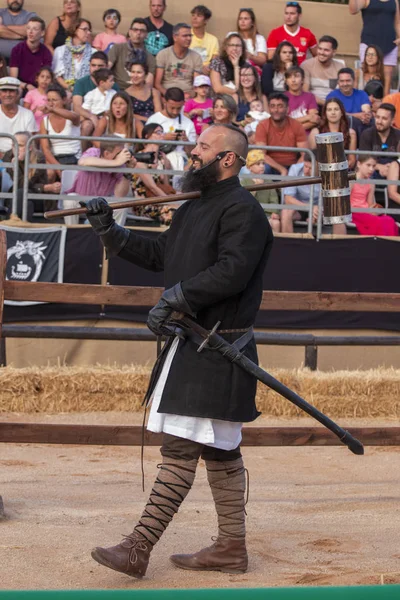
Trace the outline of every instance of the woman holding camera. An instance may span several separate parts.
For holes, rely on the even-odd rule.
[[[162,126],[156,123],[152,123],[144,126],[142,134],[142,138],[146,141],[143,146],[143,150],[135,155],[138,161],[137,168],[146,169],[172,169],[171,165],[165,154],[161,152],[159,144],[152,143],[153,140],[158,140],[163,139],[164,135]],[[169,176],[157,174],[152,175],[153,174],[133,174],[132,179],[132,188],[134,196],[139,198],[160,197],[175,194],[175,189],[169,184]],[[170,225],[174,211],[179,205],[166,205],[159,204],[140,207],[133,207],[133,214],[143,217],[148,217],[164,225]],[[140,162],[140,156],[142,153],[144,158],[148,159],[147,153],[155,153],[155,162],[149,164],[146,162]]]

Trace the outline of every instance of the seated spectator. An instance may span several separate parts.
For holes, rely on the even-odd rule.
[[[248,65],[240,68],[240,80],[238,94],[238,111],[237,120],[240,122],[244,120],[250,109],[250,103],[254,100],[260,100],[262,105],[262,111],[267,107],[267,102],[266,98],[262,96],[260,84],[257,69],[252,65]]]
[[[94,129],[98,123],[98,117],[91,112],[83,108],[83,104],[88,93],[96,89],[96,83],[94,77],[95,71],[107,68],[107,55],[100,51],[98,51],[93,53],[90,59],[89,70],[89,74],[77,80],[74,86],[72,100],[73,111],[79,114],[81,118],[81,136],[88,136],[92,135]],[[113,86],[114,91],[119,91],[119,87],[115,84]]]
[[[27,35],[26,41],[21,42],[14,47],[11,53],[10,64],[10,76],[20,79],[20,88],[23,95],[29,90],[35,89],[35,78],[39,70],[44,66],[51,67],[52,61],[52,57],[51,53],[45,45],[40,42],[45,30],[45,22],[39,17],[35,16],[29,20],[26,27]]]
[[[265,119],[270,118],[270,114],[266,111],[263,110],[263,102],[258,99],[253,99],[249,104],[249,111],[246,115],[244,120],[238,125],[243,128],[248,137],[254,135],[259,122]],[[249,144],[255,144],[255,141],[249,139]]]
[[[282,42],[278,47],[271,62],[267,63],[262,69],[261,82],[262,93],[268,98],[269,95],[274,92],[282,92],[286,91],[285,80],[285,73],[290,67],[298,65],[296,50],[290,42]]]
[[[156,67],[156,62],[154,56],[146,49],[145,40],[148,34],[147,23],[145,19],[136,17],[132,20],[128,34],[128,42],[113,45],[108,54],[108,67],[112,70],[116,82],[121,90],[125,90],[131,83],[130,77],[130,73],[126,66],[138,61],[146,64],[148,68],[147,82],[152,86],[153,84]]]
[[[365,86],[364,90],[367,94],[369,98],[371,104],[371,108],[374,119],[375,118],[377,110],[382,103],[383,99],[383,85],[380,81],[376,80],[370,80]]]
[[[40,133],[55,136],[74,136],[75,139],[66,140],[62,139],[58,140],[54,137],[50,139],[45,138],[40,140],[41,148],[47,163],[55,165],[60,164],[68,165],[77,164],[81,151],[81,146],[78,138],[80,134],[80,130],[79,126],[80,118],[78,114],[65,108],[67,97],[66,91],[55,84],[48,88],[47,96],[48,100],[47,105],[42,108],[45,116],[40,125]],[[61,171],[54,171],[54,180],[56,176],[61,180]]]
[[[299,205],[299,210],[286,209],[282,209],[281,216],[282,233],[293,233],[293,221],[298,220],[307,220],[311,218],[314,224],[317,222],[319,209],[318,206],[321,185],[313,185],[313,209],[311,215],[308,210],[303,210],[309,207],[311,195],[311,185],[297,186],[290,186],[290,181],[288,187],[283,189],[283,194],[284,204]],[[312,170],[312,162],[309,154],[305,153],[303,162],[295,164],[290,167],[288,175],[297,178],[309,177],[313,175]]]
[[[113,45],[122,43],[126,43],[126,36],[122,35],[117,32],[118,27],[121,21],[121,14],[117,9],[109,8],[103,14],[103,21],[105,29],[104,32],[97,34],[94,39],[92,45],[96,49],[108,53]]]
[[[264,173],[265,164],[264,157],[264,152],[261,150],[249,150],[246,161],[246,166],[250,173],[251,174],[241,178],[241,184],[245,186],[264,183],[264,180],[258,176],[265,174]],[[272,189],[273,190],[261,190],[250,193],[262,204],[278,204],[279,202],[278,196],[276,190]],[[280,218],[278,213],[273,211],[273,209],[264,208],[273,232],[280,233]]]
[[[256,130],[256,144],[268,146],[281,146],[303,148],[308,147],[306,130],[296,120],[288,116],[288,99],[285,94],[278,92],[273,92],[269,98],[269,106],[270,118],[260,121]],[[266,164],[265,169],[265,173],[270,174],[278,174],[284,176],[288,174],[289,167],[297,162],[302,162],[302,153],[298,154],[283,150],[281,151],[266,151],[265,160]]]
[[[389,104],[393,106],[395,110],[395,113],[393,121],[393,126],[398,129],[400,129],[400,92],[395,92],[386,96],[382,98],[382,103]]]
[[[352,220],[361,235],[372,235],[397,236],[399,232],[395,220],[390,216],[367,213],[353,212],[352,216]],[[350,199],[352,208],[381,208],[383,207],[375,202],[375,185],[371,184],[364,184],[350,181],[351,194]],[[356,179],[370,179],[376,168],[377,160],[373,157],[364,155],[359,157],[357,162],[356,175]]]
[[[162,18],[166,8],[166,4],[165,0],[149,0],[150,16],[145,18],[145,22],[149,33],[146,39],[146,48],[153,56],[157,55],[159,51],[173,44],[173,26]]]
[[[365,91],[354,88],[354,71],[349,68],[341,68],[338,73],[338,88],[329,93],[327,97],[327,101],[333,98],[339,99],[342,103],[345,109],[347,116],[352,117],[351,122],[352,127],[360,137],[363,130],[369,127],[372,117],[371,107],[368,96]]]
[[[364,90],[366,84],[370,81],[380,81],[384,86],[384,75],[383,54],[381,50],[378,46],[372,44],[367,46],[363,61],[362,62],[360,68],[357,68],[355,74],[355,87],[360,90]]]
[[[399,210],[399,213],[392,215],[393,219],[399,223],[400,223],[400,185],[398,187],[396,184],[388,185],[388,200],[389,198],[388,207],[390,209],[395,209]],[[399,158],[389,164],[387,179],[390,180],[400,180],[400,167]]]
[[[259,74],[261,74],[261,69],[267,60],[267,46],[264,36],[260,35],[257,29],[256,17],[252,8],[241,8],[238,15],[236,29],[244,41],[246,46],[246,60],[257,68]]]
[[[131,155],[130,151],[124,148],[124,143],[116,137],[115,141],[105,141],[100,143],[100,148],[93,147],[88,149],[79,160],[79,166],[98,167],[98,171],[79,171],[71,188],[66,191],[67,194],[74,194],[84,196],[93,196],[93,190],[96,190],[96,195],[104,197],[110,197],[115,196],[121,198],[125,198],[128,194],[131,175],[111,171],[106,169],[121,167],[134,168],[136,165],[136,161]],[[115,221],[120,225],[124,225],[126,219],[127,209],[117,209],[113,214]],[[64,201],[64,205],[71,209],[79,204],[73,201]]]
[[[357,139],[355,131],[350,126],[342,102],[336,98],[332,98],[331,100],[327,100],[322,109],[321,119],[318,128],[313,128],[310,133],[309,140],[310,148],[315,149],[316,147],[315,135],[322,133],[332,132],[330,133],[341,132],[344,137],[344,148],[347,150],[356,150],[357,146]],[[355,153],[347,156],[349,167],[349,169],[354,169],[356,158]]]
[[[157,55],[157,66],[155,80],[155,86],[160,92],[162,96],[165,96],[166,90],[173,87],[177,87],[188,93],[192,91],[194,77],[202,73],[203,64],[201,58],[197,52],[189,49],[192,36],[190,26],[184,23],[179,23],[173,27],[173,36],[174,42],[173,46],[161,50]]]
[[[310,92],[303,91],[304,76],[304,72],[302,68],[298,66],[292,66],[285,73],[285,80],[287,89],[286,94],[289,100],[289,116],[293,118],[303,126],[306,131],[310,130],[314,127],[319,124],[320,120],[317,104],[314,95]]]
[[[7,133],[13,135],[18,132],[22,131],[26,131],[30,133],[36,131],[36,124],[33,112],[19,105],[19,91],[20,81],[12,77],[5,77],[0,79],[0,159],[4,153],[12,147],[12,143],[10,139],[1,137],[1,134]]]
[[[212,15],[211,11],[205,5],[197,5],[192,9],[191,14],[192,15],[191,24],[192,40],[189,48],[194,51],[198,52],[203,62],[203,74],[208,75],[210,74],[210,68],[209,68],[211,60],[219,55],[219,45],[218,38],[210,33],[206,32],[206,27]]]
[[[131,76],[131,84],[125,91],[130,96],[135,118],[144,123],[145,123],[150,116],[156,112],[160,112],[162,108],[160,92],[147,83],[146,78],[148,74],[148,68],[146,64],[136,61],[131,64],[129,69]]]
[[[1,25],[0,40],[0,53],[8,59],[10,58],[12,49],[20,42],[26,38],[26,27],[28,22],[31,18],[36,16],[36,12],[29,12],[23,9],[24,4],[24,0],[7,0],[7,8],[0,9],[0,21]]]
[[[140,137],[144,125],[138,120],[134,118],[133,113],[132,104],[130,98],[126,92],[118,92],[112,97],[109,113],[100,118],[93,134],[94,137],[108,136],[113,135],[122,138],[126,138],[130,139]],[[93,142],[94,147],[100,147],[100,142]]]
[[[71,37],[67,38],[65,45],[57,47],[54,52],[53,58],[52,67],[57,83],[63,88],[72,92],[75,82],[79,79],[84,77],[90,73],[90,61],[92,53],[96,51],[91,46],[89,42],[92,27],[90,22],[85,19],[79,19],[71,31]]]
[[[377,159],[376,169],[373,176],[374,179],[386,179],[388,176],[389,166],[395,159],[392,157],[385,157],[383,152],[397,152],[399,148],[400,138],[400,131],[394,128],[393,125],[395,114],[395,109],[392,104],[382,103],[377,111],[375,119],[375,125],[371,127],[363,132],[360,139],[359,150],[377,152],[383,153]]]
[[[27,143],[31,135],[29,132],[17,132],[15,135],[18,145],[18,162],[17,187],[18,191],[17,198],[17,214],[22,219],[23,184],[25,177],[25,160]],[[59,194],[61,187],[60,182],[48,183],[47,169],[40,169],[30,168],[28,175],[28,193],[41,193]],[[44,157],[36,151],[35,144],[30,144],[29,161],[32,164],[45,164]],[[3,162],[12,162],[14,158],[14,150],[13,148],[4,153]],[[28,200],[28,221],[32,220],[34,209],[34,200]],[[12,204],[12,199],[5,199],[5,205],[11,214]],[[7,171],[12,182],[14,181],[14,168],[8,168]],[[13,186],[6,191],[12,191]]]
[[[193,122],[185,116],[181,115],[185,100],[184,93],[180,88],[169,88],[166,92],[164,106],[162,110],[156,113],[149,118],[146,124],[155,123],[161,125],[165,134],[163,138],[167,141],[189,141],[196,144],[196,132]],[[175,170],[181,170],[187,161],[187,156],[184,146],[177,145],[173,152],[166,154]]]
[[[209,97],[211,88],[211,82],[208,76],[204,75],[197,75],[194,80],[194,88],[195,94],[194,98],[187,100],[184,107],[184,112],[185,116],[192,120],[196,130],[196,134],[200,135],[205,125],[211,124],[211,114],[210,110],[213,106],[213,100]]]
[[[63,0],[63,14],[51,20],[45,32],[44,43],[52,53],[57,47],[64,46],[69,35],[69,31],[74,29],[81,16],[81,4],[80,0]]]
[[[298,64],[301,65],[306,58],[308,49],[314,57],[317,51],[317,41],[314,34],[308,29],[299,25],[302,13],[302,9],[299,3],[290,1],[286,3],[284,14],[284,25],[272,30],[269,35],[267,40],[268,54],[268,61],[272,60],[279,45],[284,41],[288,41],[295,47],[298,59]]]
[[[341,61],[334,59],[334,56],[338,47],[338,43],[336,39],[331,36],[323,35],[318,42],[317,53],[315,57],[308,59],[302,63],[302,67],[305,73],[304,90],[313,93],[316,98],[318,105],[324,106],[326,98],[330,91],[336,88],[337,84],[338,72],[345,64]]]
[[[42,67],[36,75],[35,80],[36,87],[27,92],[23,104],[24,108],[31,110],[34,114],[38,131],[40,128],[40,124],[44,117],[43,108],[47,103],[47,92],[50,86],[54,83],[54,79],[52,71],[49,67]]]
[[[240,69],[247,64],[245,59],[246,53],[246,47],[243,39],[237,33],[231,33],[227,35],[222,44],[220,56],[212,59],[210,65],[210,78],[213,90],[215,94],[228,94],[237,97],[240,83]]]
[[[236,121],[237,113],[237,105],[234,99],[230,96],[226,94],[217,94],[214,98],[213,102],[212,117],[212,124],[232,124]]]
[[[155,168],[159,170],[172,168],[171,163],[163,152],[160,151],[160,146],[151,142],[154,140],[159,140],[164,138],[164,132],[161,126],[155,123],[145,125],[142,134],[143,139],[148,141],[144,145],[142,150],[137,155],[138,159],[137,168],[146,169],[150,169]],[[153,175],[149,174],[133,174],[132,179],[132,188],[134,196],[139,198],[156,197],[160,197],[175,194],[175,190],[171,185],[169,181],[169,176],[157,174]],[[168,203],[164,205],[160,204],[140,207],[134,207],[132,211],[134,215],[148,217],[164,225],[170,225],[173,214],[178,205]],[[154,152],[158,158],[154,164],[140,163],[140,153],[146,153],[148,152]]]
[[[105,112],[109,110],[112,98],[117,92],[112,89],[114,82],[114,77],[109,69],[97,69],[92,76],[96,83],[96,88],[86,94],[82,107],[83,109],[88,111],[98,117],[103,116]]]

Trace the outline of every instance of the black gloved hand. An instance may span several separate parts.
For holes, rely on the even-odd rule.
[[[157,335],[165,335],[169,336],[174,335],[174,330],[168,324],[173,311],[183,312],[194,317],[195,315],[186,300],[180,282],[171,288],[165,290],[158,303],[150,310],[147,321],[147,325],[150,330]]]
[[[87,209],[87,217],[93,229],[97,235],[101,236],[107,233],[112,227],[115,222],[113,216],[113,210],[104,198],[98,197],[88,201],[79,201],[79,203],[82,207]]]

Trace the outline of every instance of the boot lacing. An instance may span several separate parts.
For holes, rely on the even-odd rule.
[[[137,550],[145,552],[148,552],[148,547],[145,541],[140,539],[133,534],[128,535],[124,535],[124,540],[120,543],[129,550],[129,564],[134,565],[138,562],[138,557]]]

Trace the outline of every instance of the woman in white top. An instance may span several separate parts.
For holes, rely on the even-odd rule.
[[[254,11],[250,8],[243,8],[239,10],[237,22],[237,30],[243,39],[245,43],[247,51],[246,59],[260,70],[267,60],[267,49],[265,37],[258,33],[256,19]]]
[[[57,47],[54,52],[52,66],[53,71],[57,82],[65,89],[72,91],[74,85],[76,80],[90,74],[90,58],[95,49],[91,47],[89,41],[92,27],[90,22],[86,19],[79,19],[74,26],[72,31],[72,35],[66,39],[65,45]]]
[[[72,136],[76,139],[67,140],[47,139],[40,139],[41,148],[47,163],[52,164],[77,164],[81,151],[81,145],[79,139],[77,139],[80,135],[80,116],[76,113],[65,109],[65,103],[67,96],[65,90],[55,85],[49,87],[47,94],[47,103],[43,108],[43,112],[45,116],[41,123],[40,129],[40,133],[57,136]],[[61,171],[54,171],[60,180],[61,178]]]

